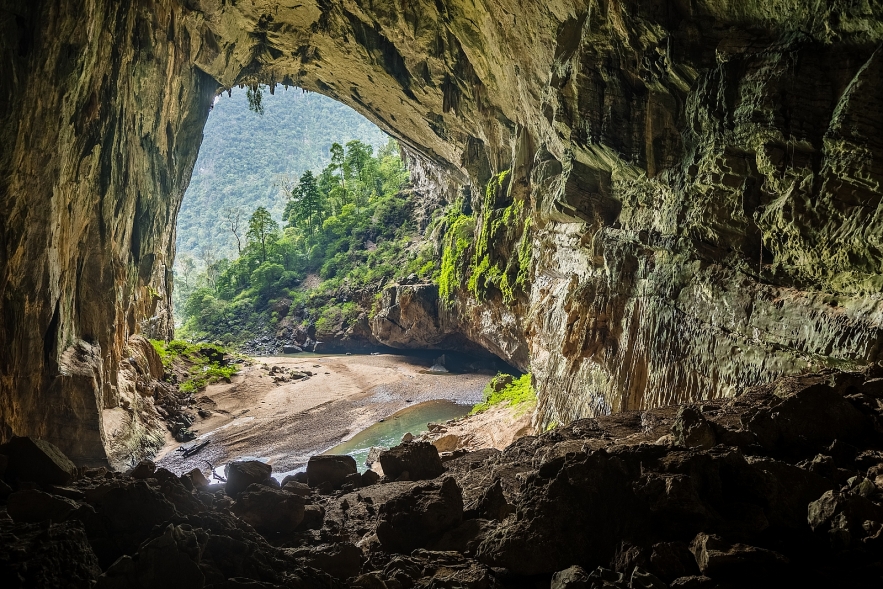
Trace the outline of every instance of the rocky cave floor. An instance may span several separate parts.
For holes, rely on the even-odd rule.
[[[369,589],[532,587],[575,588],[749,587],[772,586],[880,587],[883,580],[883,368],[860,373],[831,372],[782,379],[728,399],[576,421],[538,436],[522,437],[503,451],[479,450],[443,462],[428,443],[404,444],[380,456],[386,476],[357,475],[351,457],[314,459],[304,476],[288,477],[281,486],[262,463],[235,463],[225,484],[209,484],[198,471],[179,476],[144,461],[127,474],[75,467],[50,444],[19,437],[0,447],[0,469],[7,484],[0,485],[0,584],[5,587],[331,588],[348,586]]]

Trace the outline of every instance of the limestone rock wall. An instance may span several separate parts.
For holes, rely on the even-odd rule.
[[[1,436],[24,432],[49,437],[79,460],[99,453],[97,408],[113,406],[115,373],[126,337],[144,327],[164,333],[173,218],[192,167],[212,92],[239,83],[279,83],[321,92],[352,106],[397,137],[421,166],[420,178],[440,190],[439,202],[461,198],[475,222],[470,254],[484,247],[495,261],[511,260],[525,228],[529,236],[529,279],[516,291],[470,286],[467,266],[455,310],[465,335],[535,373],[540,394],[538,421],[543,424],[601,412],[731,394],[739,387],[812,367],[869,363],[880,358],[883,269],[881,198],[881,72],[883,20],[875,3],[673,1],[533,0],[297,0],[162,0],[125,3],[95,0],[73,7],[47,2],[4,2],[0,19],[0,130],[15,141],[0,151],[2,324],[0,330]],[[482,229],[518,202],[513,231],[484,246]],[[489,198],[484,186],[507,169],[508,184]]]
[[[0,24],[0,134],[5,139],[0,154],[0,412],[0,439],[26,434],[51,440],[80,464],[106,461],[103,412],[118,409],[120,398],[117,379],[127,337],[137,332],[164,339],[171,331],[169,312],[175,216],[192,168],[216,83],[193,66],[187,30],[176,1],[120,2],[97,0],[80,3],[27,1],[1,3]],[[123,419],[135,427],[143,417],[132,409]]]

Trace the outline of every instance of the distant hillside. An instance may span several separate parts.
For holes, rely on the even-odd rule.
[[[189,187],[185,195],[177,223],[177,267],[186,257],[192,257],[200,268],[203,249],[211,252],[214,258],[236,258],[236,240],[224,223],[222,211],[228,207],[241,207],[243,226],[253,211],[260,206],[265,207],[279,220],[287,202],[278,189],[284,177],[296,180],[307,169],[319,171],[330,162],[329,148],[333,142],[344,144],[354,138],[378,148],[387,142],[387,136],[369,121],[349,108],[329,98],[313,93],[303,94],[301,90],[277,88],[274,96],[263,91],[264,115],[249,111],[245,89],[233,89],[231,98],[225,93],[217,101],[205,127],[203,142]]]

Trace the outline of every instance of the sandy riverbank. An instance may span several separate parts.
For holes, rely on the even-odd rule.
[[[485,374],[423,374],[427,362],[415,357],[392,355],[355,355],[351,356],[301,357],[295,356],[258,358],[252,366],[246,366],[230,383],[210,385],[205,392],[197,395],[199,406],[212,412],[207,418],[197,418],[192,427],[200,436],[186,447],[209,439],[208,447],[186,460],[177,450],[181,446],[167,434],[166,444],[156,458],[157,464],[179,474],[197,468],[208,471],[207,462],[216,466],[243,457],[259,457],[271,463],[275,472],[286,472],[302,466],[311,456],[332,447],[372,424],[416,403],[438,399],[472,404],[481,400],[482,390],[492,376]],[[294,382],[274,383],[269,371],[275,365],[285,370],[312,371],[313,377]]]

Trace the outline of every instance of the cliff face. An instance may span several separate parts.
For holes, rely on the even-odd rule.
[[[420,179],[451,200],[463,196],[461,231],[473,232],[458,260],[455,312],[465,334],[535,373],[540,396],[539,421],[544,424],[602,412],[732,394],[737,388],[808,368],[871,363],[880,358],[883,272],[883,215],[880,210],[883,149],[881,15],[871,4],[835,2],[816,10],[799,1],[747,2],[460,1],[326,0],[227,2],[204,0],[117,3],[95,0],[74,10],[43,3],[4,3],[0,40],[0,125],[9,142],[0,154],[0,234],[3,326],[0,330],[0,401],[4,439],[14,432],[48,437],[78,459],[100,455],[101,412],[119,401],[114,382],[125,339],[145,327],[163,334],[174,215],[192,166],[213,91],[238,83],[287,83],[326,94],[356,108],[399,139],[421,164]]]
[[[125,3],[97,1],[74,6],[62,2],[4,2],[0,14],[0,130],[5,141],[0,156],[0,303],[0,438],[26,434],[51,440],[83,464],[106,461],[104,411],[113,411],[123,401],[117,380],[128,336],[137,332],[161,338],[170,332],[169,295],[173,249],[174,219],[199,146],[201,131],[216,84],[192,65],[186,29],[181,27],[182,9],[173,2]],[[128,405],[126,419],[136,429],[149,402],[136,395]]]

